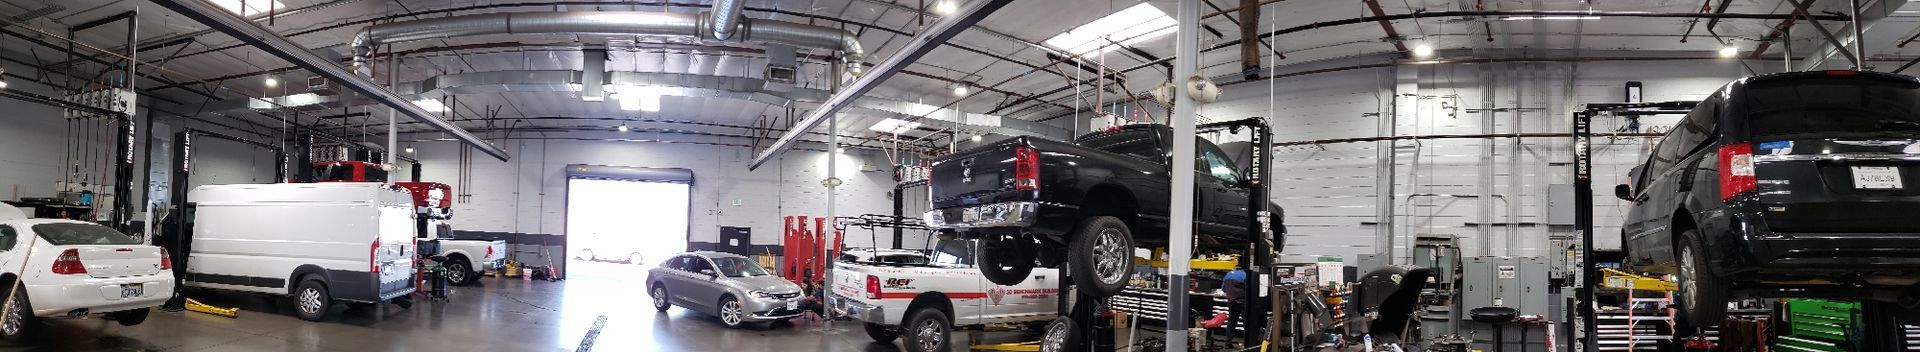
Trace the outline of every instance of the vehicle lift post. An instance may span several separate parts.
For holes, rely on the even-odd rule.
[[[1595,288],[1602,275],[1593,261],[1594,255],[1592,182],[1591,177],[1591,122],[1594,117],[1602,115],[1636,115],[1687,114],[1698,101],[1672,101],[1652,103],[1604,103],[1586,104],[1586,108],[1573,114],[1573,130],[1575,222],[1576,235],[1581,238],[1581,259],[1582,273],[1580,277],[1581,286],[1577,289],[1578,311],[1581,317],[1581,328],[1591,333],[1597,324],[1594,307]],[[1590,335],[1582,337],[1583,345],[1582,351],[1594,351],[1598,349],[1596,340]]]

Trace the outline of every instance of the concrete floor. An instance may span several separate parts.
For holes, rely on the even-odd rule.
[[[377,309],[353,310],[338,304],[325,322],[309,322],[293,317],[289,303],[283,299],[249,294],[189,291],[188,296],[209,304],[241,308],[238,319],[186,312],[156,312],[142,325],[126,327],[100,319],[46,319],[39,345],[0,347],[0,351],[451,351],[900,351],[898,345],[873,343],[856,322],[835,322],[831,330],[814,325],[726,329],[714,318],[676,307],[665,313],[654,311],[641,288],[645,270],[636,266],[606,263],[575,263],[571,279],[559,282],[538,282],[486,277],[475,287],[452,287],[452,302],[430,303],[422,300],[410,310],[386,304]],[[965,341],[965,335],[955,334],[955,341]],[[996,334],[1002,340],[1018,337]],[[586,341],[598,325],[598,333]]]

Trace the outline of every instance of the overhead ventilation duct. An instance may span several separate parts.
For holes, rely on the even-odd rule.
[[[475,36],[514,35],[623,35],[682,36],[694,39],[734,42],[765,42],[838,51],[847,71],[857,76],[861,73],[864,54],[856,34],[842,29],[771,20],[757,20],[735,15],[733,20],[715,20],[711,15],[665,12],[596,11],[582,12],[493,13],[434,18],[369,26],[358,33],[350,43],[354,68],[361,75],[370,74],[365,63],[375,46],[402,42]],[[730,31],[717,31],[710,23],[734,23]]]
[[[708,17],[712,39],[727,40],[731,38],[735,29],[744,18],[743,14],[745,0],[716,0],[713,4],[713,8]]]

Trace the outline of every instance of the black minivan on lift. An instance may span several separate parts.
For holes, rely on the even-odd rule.
[[[1920,181],[1920,80],[1903,75],[1858,71],[1810,71],[1756,76],[1730,83],[1701,102],[1672,129],[1643,164],[1631,184],[1616,186],[1616,196],[1633,203],[1622,232],[1629,269],[1678,275],[1680,289],[1678,301],[1683,316],[1698,326],[1719,325],[1730,299],[1772,297],[1822,297],[1886,301],[1916,306],[1916,283],[1920,283],[1920,184],[1909,185],[1907,180]]]

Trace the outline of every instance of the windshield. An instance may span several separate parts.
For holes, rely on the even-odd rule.
[[[1744,100],[1748,107],[1751,137],[1758,139],[1775,139],[1786,137],[1885,135],[1899,137],[1912,136],[1920,132],[1920,87],[1910,83],[1867,79],[1810,78],[1789,80],[1757,82],[1748,86]]]
[[[728,277],[743,277],[766,276],[770,275],[767,271],[759,266],[753,261],[745,258],[733,257],[721,257],[717,258],[711,258],[721,274]]]
[[[44,240],[54,245],[136,245],[141,244],[140,240],[106,227],[94,224],[78,223],[46,223],[32,226],[33,231]]]

